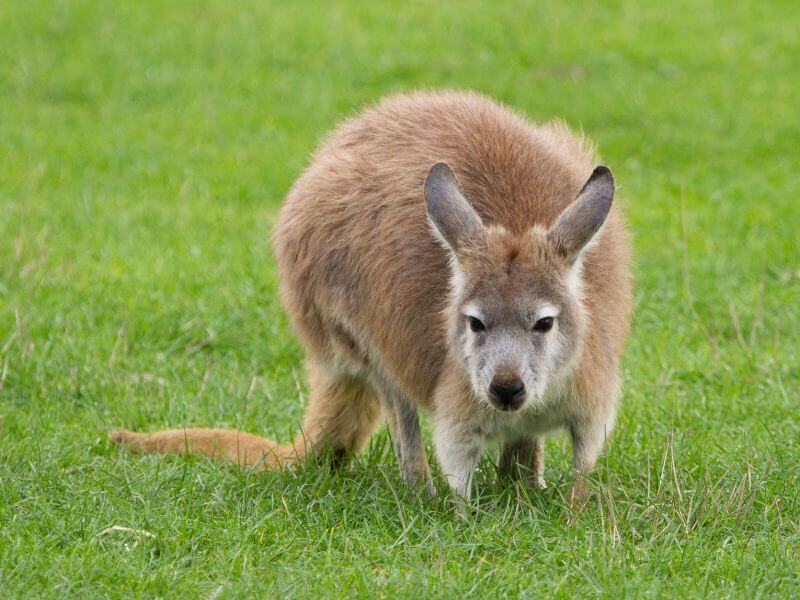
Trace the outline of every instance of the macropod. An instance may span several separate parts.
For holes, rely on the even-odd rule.
[[[389,423],[402,476],[412,487],[434,493],[418,420],[418,409],[431,411],[437,459],[450,486],[461,496],[469,498],[471,477],[487,441],[500,440],[500,469],[521,472],[535,485],[543,485],[543,436],[552,430],[567,429],[573,441],[574,494],[581,494],[583,475],[593,469],[614,421],[620,389],[620,360],[629,327],[631,308],[630,249],[622,217],[613,200],[615,185],[610,169],[595,165],[594,149],[560,123],[535,124],[483,96],[465,92],[421,92],[390,97],[339,126],[317,152],[287,195],[273,232],[282,301],[297,337],[306,350],[310,397],[301,431],[291,444],[279,444],[252,434],[220,429],[178,429],[148,435],[114,430],[111,439],[142,451],[196,453],[227,457],[241,464],[281,469],[325,447],[341,459],[358,452],[383,420]]]

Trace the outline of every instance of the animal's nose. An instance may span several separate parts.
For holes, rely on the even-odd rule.
[[[526,394],[525,385],[519,377],[499,377],[495,376],[492,381],[489,387],[489,396],[493,404],[498,408],[502,410],[516,410],[520,408],[524,402]]]

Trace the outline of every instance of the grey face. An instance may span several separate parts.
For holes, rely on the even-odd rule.
[[[527,278],[521,275],[518,281],[488,281],[470,285],[470,274],[465,274],[466,291],[455,316],[460,357],[468,374],[476,397],[496,408],[505,411],[515,411],[527,406],[535,406],[542,401],[548,387],[571,362],[579,337],[576,298],[572,297],[568,283],[550,272],[547,276]],[[542,285],[542,280],[550,279],[549,285]]]

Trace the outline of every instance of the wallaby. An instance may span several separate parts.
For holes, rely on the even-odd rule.
[[[420,431],[418,408],[431,411],[436,452],[444,476],[459,496],[469,499],[472,475],[487,440],[501,441],[500,470],[515,471],[521,464],[531,484],[543,486],[543,435],[562,427],[571,433],[575,479],[572,499],[582,496],[584,475],[593,469],[614,421],[620,389],[620,358],[629,328],[631,305],[630,251],[622,217],[613,204],[614,182],[609,168],[594,165],[594,149],[561,124],[536,125],[481,95],[461,92],[417,93],[390,97],[337,128],[287,195],[274,231],[282,300],[292,325],[307,353],[310,396],[303,427],[294,442],[283,446],[251,434],[215,429],[180,429],[147,435],[117,430],[110,439],[146,451],[224,455],[242,464],[278,469],[326,448],[341,459],[360,451],[383,417],[390,427],[402,476],[414,488],[434,492]]]

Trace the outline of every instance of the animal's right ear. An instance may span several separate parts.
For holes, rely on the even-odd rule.
[[[447,163],[439,162],[430,167],[424,187],[424,194],[429,218],[442,237],[456,254],[463,247],[483,234],[484,226],[479,216],[466,199],[462,189],[455,175]]]

